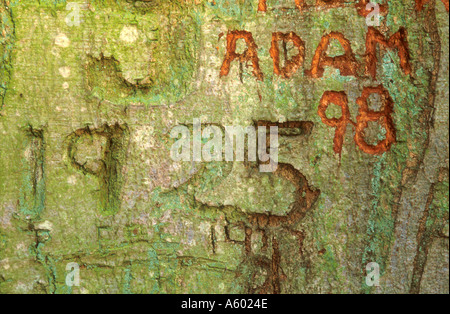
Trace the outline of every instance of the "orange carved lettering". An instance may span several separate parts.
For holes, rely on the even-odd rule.
[[[292,32],[285,34],[280,32],[272,33],[272,45],[270,50],[270,54],[273,60],[274,64],[274,73],[283,77],[284,78],[290,78],[302,65],[304,61],[305,51],[305,45],[299,36]],[[288,42],[292,42],[294,46],[299,50],[298,54],[292,57],[289,61],[287,57],[287,53],[286,44]],[[285,63],[285,67],[280,67],[280,54],[278,44],[279,41],[282,41],[284,50]]]
[[[334,140],[334,152],[341,155],[344,139],[344,135],[348,124],[354,124],[350,119],[350,113],[348,105],[348,100],[347,95],[343,92],[328,91],[324,93],[324,94],[320,102],[318,113],[321,118],[323,123],[329,126],[336,128]],[[342,112],[342,116],[339,118],[331,118],[331,119],[326,116],[326,111],[331,103],[341,107]]]
[[[357,99],[357,103],[359,106],[359,114],[357,117],[356,133],[354,138],[356,143],[360,148],[364,152],[375,155],[383,153],[390,150],[391,146],[396,142],[396,132],[392,118],[393,110],[393,101],[388,92],[382,85],[375,87],[367,87],[363,89],[363,92],[361,97]],[[385,139],[375,145],[371,145],[366,142],[364,138],[364,131],[368,126],[368,122],[372,122],[379,122],[385,129],[386,131]],[[383,105],[380,111],[374,111],[369,109],[367,100],[371,94],[380,94]]]
[[[259,0],[258,9],[258,11],[262,12],[266,12],[267,10],[267,0]],[[297,8],[301,11],[304,9],[305,9],[306,5],[305,0],[295,0],[295,4]]]
[[[257,52],[258,47],[255,42],[251,33],[246,31],[232,31],[227,33],[227,50],[223,64],[220,72],[220,76],[227,76],[229,73],[231,64],[236,58],[242,63],[252,62],[250,63],[253,68],[253,73],[258,80],[263,80],[263,74],[260,68],[259,64],[259,60]],[[236,44],[239,39],[244,39],[247,45],[247,49],[241,54],[236,53]]]
[[[319,78],[323,76],[325,66],[330,66],[339,69],[342,76],[356,76],[357,72],[358,64],[352,50],[350,42],[341,34],[337,32],[333,32],[323,37],[316,51],[312,62],[312,66],[310,70],[306,70],[305,74],[313,78]],[[333,57],[327,56],[327,50],[332,39],[337,39],[345,51],[344,55]]]
[[[378,30],[373,27],[369,27],[366,39],[366,74],[370,75],[376,80],[377,67],[377,63],[376,48],[377,44],[379,44],[386,48],[392,49],[397,47],[400,60],[400,65],[404,73],[408,75],[412,73],[410,62],[410,57],[407,39],[407,32],[405,28],[400,28],[398,32],[393,35],[387,40]]]
[[[358,14],[364,17],[368,16],[371,12],[372,11],[366,10],[367,4],[371,2],[370,0],[361,0],[355,4]],[[387,10],[387,5],[377,4],[379,5],[380,13],[381,14],[383,15],[387,13],[388,9]]]

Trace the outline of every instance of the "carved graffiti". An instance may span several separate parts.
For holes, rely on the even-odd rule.
[[[320,103],[318,113],[321,118],[323,123],[329,126],[336,128],[333,148],[335,153],[341,154],[344,141],[344,134],[348,125],[355,126],[355,135],[354,140],[358,147],[367,154],[378,155],[390,150],[391,146],[396,142],[396,131],[392,117],[393,111],[393,101],[388,92],[382,85],[374,87],[366,87],[363,89],[362,96],[357,99],[357,103],[359,106],[359,114],[356,119],[356,123],[350,119],[350,111],[348,105],[348,99],[345,92],[327,91],[323,96]],[[377,122],[386,130],[385,139],[374,145],[368,144],[364,137],[364,131],[368,126],[368,122]],[[380,111],[369,110],[368,99],[371,94],[377,94],[381,97],[382,107]],[[340,118],[327,118],[326,111],[331,103],[341,107],[342,114]]]

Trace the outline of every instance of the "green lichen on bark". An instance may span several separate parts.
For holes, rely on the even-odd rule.
[[[11,55],[14,44],[15,36],[14,23],[11,5],[10,1],[2,0],[0,4],[0,79],[0,114],[4,103],[4,98],[7,90],[12,68],[11,63]]]

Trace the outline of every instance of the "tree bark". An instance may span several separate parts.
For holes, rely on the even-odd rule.
[[[0,293],[449,293],[449,149],[448,136],[449,64],[448,1],[379,1],[378,11],[365,11],[368,1],[221,0],[89,1],[24,1],[0,0]],[[207,162],[195,147],[195,133],[211,126],[223,136],[228,126],[278,128],[278,162],[274,168],[258,155],[256,161],[246,157],[251,148],[246,140],[245,161],[227,160],[221,150],[216,160]],[[182,126],[190,136],[188,161],[175,161],[170,154],[177,139],[170,133]],[[267,133],[267,152],[276,147]],[[379,25],[369,18],[379,11]],[[73,284],[76,271],[80,274],[80,284]]]

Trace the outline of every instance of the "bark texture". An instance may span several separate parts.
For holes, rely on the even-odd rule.
[[[449,30],[448,0],[373,1],[380,3],[380,26],[367,26],[365,6],[369,1],[273,0],[112,0],[76,2],[61,0],[0,0],[0,293],[449,293]],[[174,162],[170,156],[172,128],[182,124],[193,130],[193,120],[199,118],[204,126],[279,126],[279,165],[275,173],[261,173],[256,162]],[[379,263],[380,286],[367,286],[368,263]],[[66,282],[72,262],[80,266],[80,285],[69,287]]]

